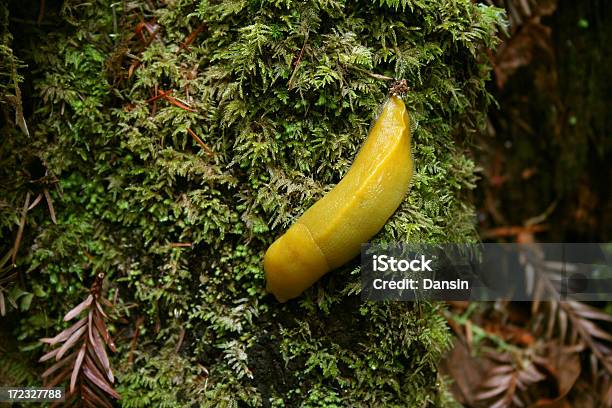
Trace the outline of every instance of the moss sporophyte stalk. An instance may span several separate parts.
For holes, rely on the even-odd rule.
[[[298,296],[326,273],[342,265],[357,255],[362,245],[378,232],[402,202],[409,188],[413,170],[409,116],[404,103],[397,95],[391,95],[349,171],[335,187],[305,212],[287,232],[272,244],[265,254],[264,263],[268,291],[274,294],[279,301],[283,302]]]

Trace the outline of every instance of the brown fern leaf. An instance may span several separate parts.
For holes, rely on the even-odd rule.
[[[599,325],[602,323],[612,323],[612,316],[602,311],[577,301],[560,302],[560,309],[559,313],[565,313],[571,322],[572,330],[570,339],[573,340],[571,344],[581,341],[590,349],[594,357],[592,370],[597,371],[597,363],[601,364],[609,376],[612,375],[612,335],[609,330],[604,329]]]
[[[543,335],[548,339],[556,338],[562,344],[573,346],[582,344],[595,356],[591,360],[593,366],[592,371],[597,373],[600,364],[608,375],[612,375],[612,335],[609,329],[612,324],[612,315],[579,301],[573,300],[552,300],[546,303],[546,317],[543,321],[546,325]],[[537,315],[540,308],[543,304],[542,299],[560,299],[559,290],[551,279],[552,275],[545,273],[538,273],[533,294],[535,299],[532,305],[532,314]],[[540,259],[527,266],[541,271],[545,269]]]
[[[497,364],[486,374],[484,382],[480,385],[480,390],[476,395],[476,401],[482,402],[491,408],[503,408],[517,406],[521,407],[528,405],[520,395],[532,385],[538,382],[546,379],[546,377],[530,359],[525,358],[518,359],[509,353],[495,353],[490,354],[491,359]]]
[[[114,377],[106,349],[116,351],[115,345],[108,331],[105,321],[109,319],[108,314],[103,310],[113,306],[101,296],[104,273],[99,273],[96,277],[85,300],[68,312],[64,317],[64,321],[70,321],[80,316],[84,316],[71,326],[53,337],[40,339],[44,343],[49,344],[53,349],[41,357],[40,362],[53,359],[54,364],[42,374],[46,387],[52,387],[69,380],[69,385],[64,406],[103,407],[113,407],[112,400],[122,398],[113,387]]]

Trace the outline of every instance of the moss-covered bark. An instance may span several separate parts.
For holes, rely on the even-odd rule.
[[[6,329],[20,339],[22,358],[36,358],[42,352],[35,339],[61,326],[60,317],[81,298],[95,271],[106,272],[110,291],[128,318],[115,326],[120,350],[115,358],[123,406],[220,406],[224,405],[321,406],[443,406],[447,400],[435,368],[439,357],[448,346],[448,333],[437,304],[363,303],[359,300],[359,276],[356,262],[330,274],[298,300],[281,305],[265,294],[261,262],[265,248],[300,214],[338,181],[348,168],[384,98],[387,84],[370,73],[407,79],[413,90],[405,99],[414,120],[414,154],[416,169],[411,194],[375,240],[463,241],[474,237],[473,209],[466,195],[475,183],[475,165],[465,151],[469,137],[482,122],[489,98],[483,86],[490,73],[484,51],[493,46],[502,17],[500,11],[465,0],[452,1],[231,1],[217,2],[184,0],[117,2],[99,0],[87,3],[69,1],[48,5],[41,26],[34,23],[39,10],[10,1],[12,40],[4,40],[29,67],[18,71],[25,76],[27,138],[11,118],[14,112],[6,103],[0,171],[1,250],[6,253],[12,246],[27,192],[33,197],[48,188],[58,221],[54,225],[43,202],[29,212],[16,269],[24,279],[11,281],[6,294],[32,301],[20,311],[10,309]],[[160,90],[168,91],[189,110],[162,99],[149,101]],[[201,138],[205,149],[190,136],[188,128]],[[179,46],[196,30],[189,47]]]

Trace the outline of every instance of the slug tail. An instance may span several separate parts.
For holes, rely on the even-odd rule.
[[[316,243],[307,227],[301,223],[297,222],[282,236],[273,243],[267,251],[264,257],[264,268],[267,282],[266,290],[274,295],[280,303],[299,296],[302,292],[313,284],[322,276],[330,270],[326,258]]]

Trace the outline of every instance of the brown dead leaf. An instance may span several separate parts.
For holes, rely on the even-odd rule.
[[[105,399],[100,396],[91,388],[86,385],[82,387],[83,395],[87,400],[92,402],[94,406],[98,407],[107,408],[112,408],[112,405]]]
[[[84,342],[79,351],[75,362],[71,376],[70,387],[70,393],[73,393],[75,391],[75,387],[79,372],[85,355],[86,349],[87,344]]]
[[[493,366],[488,359],[481,359],[471,356],[468,348],[465,343],[455,338],[454,344],[452,349],[441,362],[440,369],[441,373],[452,378],[453,382],[451,390],[455,398],[463,405],[473,405],[475,401],[475,395],[486,374]]]
[[[65,315],[64,320],[64,321],[68,321],[77,316],[84,310],[90,306],[93,300],[93,296],[89,295],[86,299],[86,300],[81,303],[74,308]]]
[[[114,377],[112,371],[110,367],[110,363],[103,344],[98,332],[94,328],[93,333],[93,342],[92,344],[94,353],[102,365],[105,373],[111,383],[115,382],[114,381]]]
[[[86,377],[94,384],[103,391],[109,395],[116,399],[121,399],[120,395],[110,386],[96,367],[92,360],[88,360],[91,361],[83,366],[83,372]]]
[[[45,187],[44,192],[49,212],[53,223],[57,225],[57,221],[54,208],[53,205],[52,199],[50,195],[49,190]]]
[[[72,353],[72,354],[63,359],[58,362],[57,362],[47,369],[41,376],[43,379],[49,376],[60,368],[64,367],[66,364],[71,363],[75,356],[75,353]]]
[[[102,337],[102,338],[111,351],[116,352],[116,348],[114,343],[108,332],[107,328],[99,314],[95,313],[93,316],[93,321],[98,332]]]
[[[86,326],[83,326],[72,334],[61,347],[58,352],[55,359],[59,361],[66,352],[68,350],[76,344],[76,343],[85,332],[87,328]]]
[[[558,396],[553,399],[541,399],[531,406],[531,408],[560,408],[565,407],[567,403],[565,399],[574,386],[581,373],[582,369],[579,353],[571,351],[571,349],[563,348],[552,342],[547,348],[546,359],[547,360],[538,364],[548,371],[557,382]]]
[[[83,326],[86,322],[86,318],[82,318],[82,319],[78,321],[70,327],[66,329],[54,337],[52,338],[44,338],[40,339],[41,342],[46,343],[52,345],[62,342],[66,340],[78,329]]]

